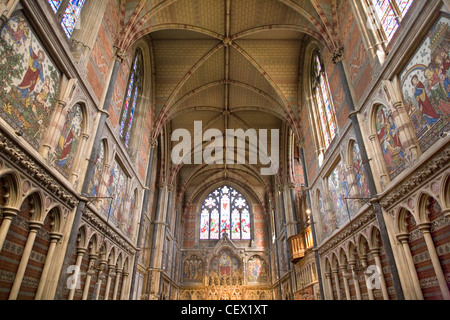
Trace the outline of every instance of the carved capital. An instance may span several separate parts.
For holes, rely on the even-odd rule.
[[[298,139],[296,143],[297,147],[302,149],[303,148],[305,147],[305,139],[303,138],[299,139]]]
[[[150,145],[152,149],[156,148],[158,144],[158,140],[156,139],[151,139],[150,141]]]
[[[126,51],[121,48],[115,47],[116,51],[115,55],[115,59],[121,63],[122,63],[124,59],[125,59],[127,55]]]
[[[344,57],[344,48],[342,47],[340,48],[338,48],[333,51],[331,59],[334,64],[338,64],[339,62],[343,61]]]

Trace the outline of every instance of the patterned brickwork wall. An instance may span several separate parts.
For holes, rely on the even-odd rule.
[[[424,299],[429,300],[437,299],[441,295],[439,287],[437,283],[436,276],[423,235],[417,226],[416,222],[410,214],[406,219],[409,235],[409,244],[414,263],[423,293]]]
[[[51,220],[48,216],[42,228],[38,231],[37,235],[30,257],[18,297],[18,300],[33,300],[36,294],[40,280],[45,261],[50,243]]]
[[[24,202],[18,215],[13,220],[0,255],[0,300],[7,300],[14,281],[15,275],[17,271],[28,236],[29,232],[29,228],[30,214],[33,208],[28,197]]]

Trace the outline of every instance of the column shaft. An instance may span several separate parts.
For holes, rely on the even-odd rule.
[[[22,282],[28,263],[31,253],[32,249],[34,245],[38,230],[42,227],[42,224],[34,223],[30,223],[30,231],[28,237],[22,256],[18,269],[15,276],[14,282],[12,288],[10,292],[9,300],[15,300],[17,299]]]

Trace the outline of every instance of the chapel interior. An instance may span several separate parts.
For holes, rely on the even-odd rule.
[[[450,300],[450,0],[0,0],[0,300]]]

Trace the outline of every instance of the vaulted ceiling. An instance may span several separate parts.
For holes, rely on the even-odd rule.
[[[314,38],[331,50],[340,46],[334,32],[337,28],[337,0],[139,0],[122,0],[120,25],[123,31],[119,39],[119,47],[126,50],[145,35],[152,41],[156,87],[154,101],[155,122],[153,136],[157,137],[164,126],[169,125],[172,131],[178,128],[187,129],[194,135],[194,121],[202,121],[204,130],[214,128],[223,132],[227,129],[280,129],[290,127],[295,137],[300,137],[299,98],[299,74],[303,41],[308,37]],[[169,168],[169,179],[179,178],[179,192],[188,202],[193,201],[202,191],[225,179],[242,187],[251,186],[255,197],[262,201],[265,192],[271,192],[271,177],[260,176],[259,165],[187,165]]]

